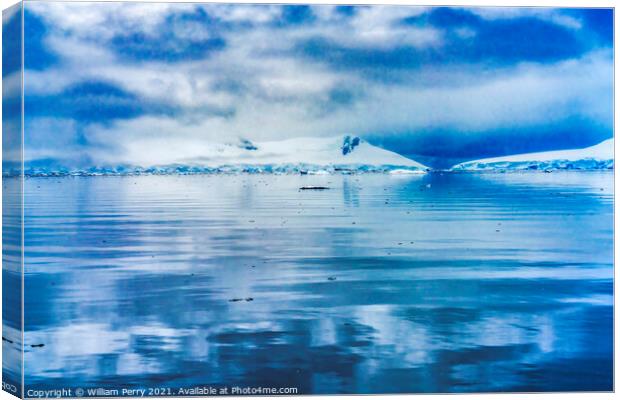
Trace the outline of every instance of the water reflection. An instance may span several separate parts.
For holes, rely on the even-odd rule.
[[[2,350],[3,354],[2,361],[3,381],[6,385],[6,390],[17,396],[21,395],[22,357],[22,243],[22,178],[3,176],[2,181],[3,188],[2,197],[2,289],[3,293],[2,304]],[[7,149],[5,148],[5,157]]]
[[[155,383],[175,388],[196,385],[295,386],[303,393],[450,392],[475,391],[612,390],[613,232],[613,175],[609,173],[497,174],[499,175],[444,174],[404,177],[375,176],[187,176],[62,178],[30,179],[26,184],[26,346],[26,385],[31,388],[78,386],[85,387],[150,386]],[[301,185],[327,185],[330,191],[298,191]]]

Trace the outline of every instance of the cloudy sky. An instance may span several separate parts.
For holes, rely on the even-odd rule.
[[[27,158],[79,165],[96,165],[120,163],[157,164],[173,161],[180,153],[192,157],[205,143],[230,141],[242,137],[259,141],[304,136],[360,135],[370,142],[435,166],[446,166],[464,160],[524,152],[589,146],[613,135],[613,11],[602,9],[498,8],[440,8],[367,6],[304,6],[30,2],[25,4],[25,129]]]

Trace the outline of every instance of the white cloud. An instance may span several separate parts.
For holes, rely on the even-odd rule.
[[[92,2],[40,2],[36,1],[26,3],[26,10],[30,11],[35,13],[56,28],[78,37],[86,37],[106,40],[123,31],[141,32],[149,34],[155,33],[158,27],[172,10],[177,11],[186,10],[191,11],[196,6],[189,4],[151,3],[135,3],[113,2],[98,3]]]
[[[229,22],[243,23],[264,24],[272,22],[278,18],[281,14],[281,6],[265,4],[263,5],[215,4],[205,4],[203,6],[206,11],[215,18],[220,21]]]
[[[482,7],[478,8],[467,8],[467,10],[487,20],[504,19],[531,17],[551,22],[558,25],[571,29],[580,29],[582,25],[581,21],[571,16],[561,13],[561,9],[545,7]]]
[[[431,27],[417,27],[401,25],[397,23],[405,18],[418,16],[428,11],[426,7],[366,7],[360,9],[350,23],[353,32],[348,35],[341,31],[331,37],[336,42],[355,47],[390,48],[407,45],[418,47],[436,46],[441,43],[441,30]]]
[[[35,3],[27,5],[56,27],[46,39],[46,45],[60,57],[60,63],[44,71],[27,71],[25,81],[27,94],[56,94],[74,83],[86,80],[101,80],[112,83],[150,103],[160,103],[185,111],[175,116],[145,115],[104,125],[93,124],[83,128],[91,143],[90,155],[105,162],[133,161],[142,165],[159,164],[199,156],[208,142],[229,140],[241,136],[256,140],[278,139],[297,136],[329,136],[347,133],[364,134],[416,133],[435,128],[459,131],[466,134],[509,126],[519,129],[560,121],[572,115],[606,123],[611,121],[613,70],[611,53],[605,51],[554,64],[520,64],[483,75],[481,66],[463,64],[394,73],[401,84],[383,83],[369,79],[359,71],[333,67],[301,58],[290,50],[297,40],[319,34],[349,48],[387,50],[404,45],[420,48],[441,47],[444,38],[441,29],[430,27],[406,27],[395,23],[405,18],[426,13],[427,9],[419,7],[363,7],[351,18],[344,18],[331,6],[312,8],[318,18],[314,25],[279,28],[271,24],[281,16],[279,6],[256,6],[204,5],[206,10],[221,21],[252,24],[232,32],[222,32],[228,45],[224,49],[201,59],[171,63],[151,60],[136,62],[119,58],[104,42],[123,29],[138,29],[154,36],[158,24],[173,10],[191,10],[195,5],[105,3],[96,7],[82,3]],[[67,121],[40,119],[28,127],[43,133],[57,132],[70,143],[76,128]],[[203,40],[211,37],[208,27],[193,23],[175,26],[175,34],[182,39]],[[522,9],[475,9],[484,19],[515,17]],[[351,104],[334,104],[329,98],[332,91],[351,93]],[[541,9],[535,13],[542,18],[559,18]],[[211,109],[234,110],[234,114],[210,113]],[[458,34],[467,37],[475,35],[474,31],[464,30]],[[50,157],[58,153],[50,150]]]
[[[238,99],[234,118],[210,117],[188,125],[178,118],[147,116],[117,122],[110,126],[92,126],[87,133],[94,142],[102,145],[114,143],[118,152],[104,151],[93,155],[108,162],[117,162],[128,159],[146,165],[177,161],[181,158],[198,157],[211,142],[221,142],[242,136],[257,140],[280,139],[299,136],[333,136],[351,132],[366,134],[410,131],[415,133],[431,128],[453,129],[465,134],[509,126],[520,129],[559,121],[577,112],[583,117],[599,120],[610,120],[612,79],[609,54],[594,54],[586,58],[550,66],[523,65],[489,81],[476,80],[457,88],[411,87],[390,85],[373,86],[364,98],[351,107],[320,115],[309,113],[307,104],[296,102],[275,102],[250,96]]]

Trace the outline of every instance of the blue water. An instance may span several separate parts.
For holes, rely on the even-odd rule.
[[[423,176],[357,175],[343,176],[239,175],[32,178],[26,180],[25,228],[25,389],[60,388],[189,388],[197,385],[268,387],[296,387],[299,393],[339,393],[612,390],[613,242],[613,174],[609,172],[504,173],[500,174],[433,173]],[[299,191],[303,185],[325,185],[329,191]]]

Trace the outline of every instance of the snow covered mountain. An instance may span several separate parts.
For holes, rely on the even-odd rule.
[[[415,161],[390,151],[372,145],[357,136],[342,136],[329,138],[296,138],[279,141],[255,142],[242,138],[233,143],[208,143],[201,147],[198,157],[185,158],[181,157],[173,163],[163,165],[145,166],[124,165],[120,166],[92,167],[87,169],[54,171],[32,169],[26,173],[32,175],[68,174],[77,175],[133,174],[148,173],[162,174],[173,173],[189,174],[194,173],[234,173],[238,172],[259,173],[294,173],[311,174],[367,172],[425,173],[429,168]]]
[[[214,167],[233,165],[263,166],[268,165],[277,166],[290,165],[357,169],[361,167],[403,167],[424,170],[428,168],[417,162],[387,150],[372,145],[358,137],[350,136],[331,138],[296,138],[279,141],[261,142],[252,142],[242,139],[242,146],[222,145],[212,148],[212,152],[195,159],[184,160],[189,165],[204,165]]]
[[[465,162],[454,166],[451,170],[460,171],[481,171],[504,170],[591,170],[614,169],[614,139],[608,139],[596,145],[581,149],[541,152],[491,158]]]

